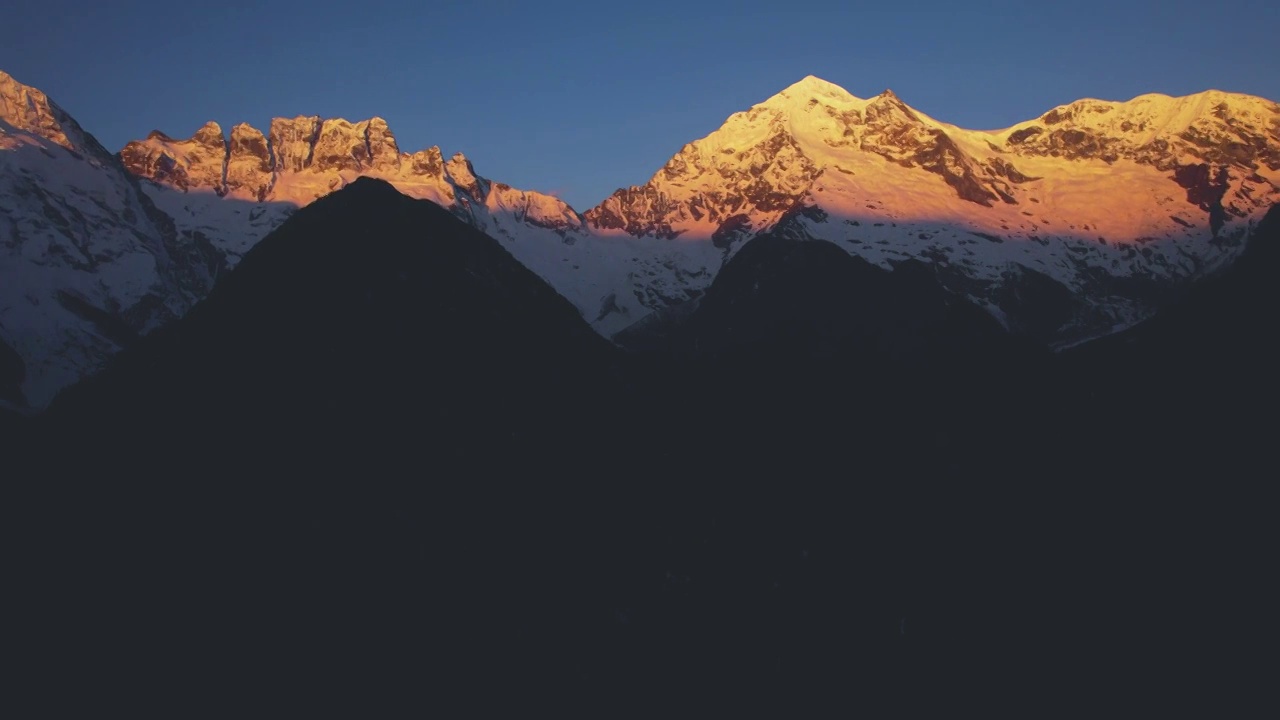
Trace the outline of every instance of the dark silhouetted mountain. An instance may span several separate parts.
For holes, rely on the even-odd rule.
[[[613,348],[585,325],[572,306],[491,240],[432,203],[407,199],[384,181],[361,179],[345,190],[316,202],[272,234],[184,321],[156,333],[101,375],[62,396],[54,409],[54,422],[75,423],[87,436],[101,435],[109,452],[136,463],[155,453],[167,456],[223,444],[223,453],[245,458],[252,447],[276,454],[292,447],[294,469],[330,469],[338,459],[366,469],[375,460],[365,443],[395,446],[408,442],[442,462],[467,466],[478,451],[491,459],[498,448],[534,448],[557,432],[561,421],[587,410],[577,402],[605,376]],[[125,447],[117,429],[124,426],[130,436],[155,438],[141,447]]]
[[[1096,432],[1112,441],[1135,444],[1129,455],[1134,473],[1202,473],[1206,476],[1249,477],[1271,461],[1265,458],[1273,427],[1260,419],[1269,416],[1280,397],[1275,368],[1280,360],[1280,342],[1274,320],[1280,309],[1280,295],[1273,280],[1280,271],[1280,207],[1274,207],[1259,224],[1240,261],[1229,270],[1192,288],[1187,294],[1161,311],[1155,318],[1127,332],[1076,348],[1066,356],[1081,393],[1108,410],[1098,414]]]
[[[1262,649],[1267,506],[1243,469],[1268,459],[1268,423],[1248,415],[1271,391],[1277,211],[1258,227],[1239,263],[1156,318],[1107,343],[1057,355],[1005,331],[981,308],[947,290],[934,266],[906,261],[887,271],[824,243],[772,234],[754,238],[727,262],[691,313],[651,327],[627,355],[601,342],[571,305],[488,238],[431,203],[405,198],[380,181],[361,180],[304,208],[254,249],[184,320],[140,340],[105,372],[61,396],[30,447],[43,466],[31,484],[45,491],[22,525],[29,559],[22,614],[35,634],[24,664],[43,679],[83,688],[101,708],[131,702],[169,710],[208,696],[242,708],[252,688],[267,688],[289,708],[470,712],[545,705],[608,715],[702,708],[673,698],[699,695],[714,711],[851,712],[919,718],[972,707],[992,715],[1038,715],[1119,695],[1151,707],[1223,709],[1266,681],[1246,651]]]
[[[476,683],[509,660],[492,654],[517,614],[544,601],[535,592],[554,583],[555,566],[612,547],[605,532],[557,532],[591,491],[565,480],[589,480],[605,460],[595,455],[595,438],[611,438],[616,351],[583,322],[574,307],[487,237],[430,202],[406,198],[383,181],[361,180],[308,206],[247,254],[235,271],[181,321],[143,338],[102,373],[61,395],[41,423],[44,439],[29,449],[40,465],[26,476],[40,498],[30,506],[32,559],[65,569],[56,581],[31,587],[41,614],[31,627],[54,641],[29,661],[50,680],[71,673],[112,698],[137,697],[142,675],[170,689],[159,694],[183,699],[211,690],[204,680],[218,675],[242,690],[253,677],[279,674],[281,684],[300,688],[316,672],[341,666],[357,688],[393,677]],[[52,649],[60,642],[78,647],[78,660],[67,660]],[[358,627],[334,617],[360,615]],[[82,678],[80,662],[100,669]],[[584,523],[608,526],[606,514]],[[617,444],[598,448],[616,457]]]
[[[23,404],[21,388],[21,384],[25,375],[25,367],[20,355],[0,339],[0,399],[16,404]]]
[[[633,348],[680,362],[716,408],[708,414],[728,422],[707,432],[725,434],[715,444],[750,458],[763,446],[811,448],[817,474],[832,461],[846,465],[840,447],[857,444],[857,468],[903,475],[966,472],[996,461],[1004,468],[1035,447],[1034,438],[1010,442],[1028,431],[1022,418],[1050,388],[1037,382],[1029,393],[1026,379],[1052,371],[1051,354],[1041,345],[1009,334],[986,312],[943,288],[932,266],[908,260],[887,271],[825,242],[766,235],[749,242],[725,267],[689,316],[651,324],[642,333],[624,337]],[[776,459],[791,469],[798,458],[785,453]]]

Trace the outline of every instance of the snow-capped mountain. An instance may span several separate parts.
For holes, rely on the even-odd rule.
[[[172,220],[153,205],[130,172],[62,109],[41,93],[0,71],[0,344],[8,347],[5,377],[0,377],[0,397],[15,404],[42,407],[62,388],[97,368],[131,339],[183,314],[210,289],[221,266],[220,254],[205,242],[177,231]]]
[[[911,108],[890,91],[865,100],[812,76],[731,117],[710,135],[686,145],[645,184],[620,190],[581,215],[556,197],[487,180],[461,152],[446,160],[438,147],[404,153],[381,117],[358,122],[309,116],[274,119],[266,133],[242,123],[226,132],[212,121],[183,141],[157,131],[112,156],[42,94],[1,75],[0,202],[9,221],[0,231],[9,258],[0,269],[0,338],[23,365],[0,379],[0,397],[17,383],[27,403],[40,407],[60,388],[91,371],[132,336],[180,315],[252,246],[299,208],[363,176],[385,179],[408,196],[432,200],[489,235],[572,302],[599,333],[610,337],[642,320],[650,327],[693,307],[727,260],[752,238],[763,235],[825,240],[886,269],[908,258],[927,262],[947,289],[975,300],[1009,327],[1061,347],[1141,321],[1184,285],[1231,264],[1265,210],[1280,201],[1280,106],[1261,98],[1211,91],[1181,98],[1150,94],[1125,102],[1080,100],[1004,130],[974,131],[943,123]]]
[[[981,303],[1009,324],[1056,345],[1101,334],[1146,317],[1164,294],[1180,283],[1214,271],[1234,258],[1263,212],[1280,198],[1280,106],[1260,98],[1212,91],[1181,98],[1149,94],[1125,103],[1081,100],[1002,131],[970,131],[939,122],[907,106],[892,91],[864,100],[818,78],[808,77],[757,106],[731,116],[719,130],[682,148],[646,185],[621,190],[584,215],[591,230],[609,236],[646,237],[680,244],[714,244],[728,256],[762,231],[827,240],[882,266],[913,257],[933,264],[947,287]]]
[[[431,200],[500,241],[515,257],[553,285],[602,333],[610,336],[657,308],[688,301],[708,283],[724,258],[714,246],[654,242],[652,238],[608,237],[593,230],[573,208],[554,196],[515,188],[477,174],[471,162],[460,152],[446,160],[437,146],[411,153],[402,152],[385,120],[376,117],[361,122],[300,116],[274,119],[266,135],[245,124],[235,126],[228,141],[217,123],[209,122],[187,140],[177,140],[159,131],[127,145],[119,154],[126,168],[143,179],[145,192],[185,230],[206,237],[227,254],[227,263],[233,267],[242,253],[287,217],[288,213],[363,176],[387,180],[407,196]]]

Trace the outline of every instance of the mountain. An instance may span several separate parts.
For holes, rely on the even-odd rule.
[[[522,446],[556,430],[565,414],[587,413],[579,401],[612,363],[614,348],[590,329],[564,299],[489,238],[431,202],[409,199],[379,179],[361,178],[305,207],[260,243],[181,321],[152,333],[122,353],[107,370],[64,393],[51,408],[52,416],[84,428],[84,434],[112,437],[118,423],[129,437],[145,432],[165,458],[187,446],[204,447],[214,438],[238,449],[260,442],[326,448],[342,458],[344,446],[366,447],[373,431],[416,436],[419,449],[461,458],[483,446],[492,455],[508,443]],[[407,420],[393,429],[373,419],[390,415]],[[377,462],[362,455],[352,461]]]
[[[911,258],[938,267],[949,289],[985,307],[1011,328],[1057,346],[1108,333],[1139,321],[1189,282],[1229,266],[1263,213],[1280,198],[1280,106],[1260,98],[1212,91],[1181,98],[1148,94],[1124,103],[1081,100],[1001,131],[969,131],[938,121],[910,107],[890,91],[865,100],[817,78],[808,77],[751,109],[732,115],[718,131],[685,146],[645,185],[623,189],[583,215],[592,229],[603,234],[666,239],[679,244],[715,244],[728,256],[764,231],[829,241],[884,268]]]
[[[590,474],[630,436],[615,372],[618,352],[583,321],[574,307],[492,240],[430,201],[409,199],[381,180],[361,178],[301,209],[252,249],[193,311],[121,352],[106,370],[63,393],[38,421],[39,438],[22,449],[36,462],[18,469],[30,524],[26,556],[66,573],[28,588],[40,607],[26,609],[40,640],[27,655],[41,680],[78,674],[85,664],[99,669],[88,682],[107,697],[134,697],[136,673],[162,679],[157,704],[202,693],[208,676],[271,674],[292,688],[330,667],[346,667],[357,687],[378,677],[427,671],[435,680],[477,682],[469,673],[507,660],[486,653],[510,627],[501,606],[528,591],[527,608],[546,602],[536,592],[556,585],[556,574],[533,572],[552,555],[562,560],[595,553],[590,542],[557,554],[555,527],[576,521],[576,503],[600,491]],[[362,630],[349,630],[333,615],[368,619]],[[47,650],[66,642],[79,649],[74,659]],[[395,634],[403,652],[382,643]],[[192,613],[210,621],[190,624]]]
[[[227,142],[212,122],[183,142],[158,134],[127,146],[120,154],[133,173],[184,193],[181,200],[155,192],[158,205],[216,235],[192,190],[300,205],[363,174],[386,179],[411,196],[434,200],[506,244],[513,254],[573,302],[597,330],[609,337],[652,314],[697,301],[727,259],[750,238],[771,231],[832,242],[883,268],[910,258],[941,268],[948,289],[985,307],[1011,329],[1059,347],[1129,327],[1194,282],[1229,265],[1260,217],[1280,196],[1280,108],[1262,98],[1212,91],[1181,98],[1147,94],[1124,103],[1082,99],[1001,131],[971,131],[940,122],[908,106],[891,91],[864,100],[811,75],[747,111],[734,114],[715,132],[684,147],[644,185],[622,189],[582,215],[553,197],[506,187],[479,176],[461,154],[445,162],[436,147],[410,155],[400,152],[386,123],[377,117],[358,123],[309,117],[274,120],[268,135],[240,124]],[[235,249],[258,232],[240,229]],[[269,225],[280,218],[259,212],[257,221]]]
[[[479,176],[461,153],[445,161],[437,147],[411,154],[399,153],[394,136],[380,118],[358,123],[304,117],[274,120],[268,135],[240,123],[226,136],[217,123],[208,123],[185,141],[156,132],[113,156],[41,92],[0,74],[0,206],[10,221],[0,229],[8,257],[0,266],[0,354],[0,402],[37,410],[44,408],[58,391],[101,368],[106,359],[148,332],[181,316],[209,292],[217,278],[297,209],[362,176],[389,178],[407,194],[432,200],[503,243],[580,307],[611,307],[613,290],[634,273],[635,258],[646,259],[663,249],[601,241],[579,232],[582,218],[555,197],[521,190]]]
[[[4,384],[21,384],[21,403],[39,409],[62,387],[91,372],[134,337],[181,315],[266,234],[312,201],[363,176],[385,179],[408,196],[431,200],[493,238],[570,301],[598,333],[623,343],[662,336],[691,315],[726,262],[757,236],[824,240],[887,271],[909,261],[932,267],[944,289],[986,310],[1008,329],[1058,349],[1125,329],[1232,264],[1263,215],[1280,197],[1280,108],[1261,98],[1211,91],[1181,98],[1147,95],[1125,102],[1080,100],[1004,130],[971,132],[913,110],[890,91],[866,100],[810,76],[750,109],[730,116],[719,130],[684,147],[644,185],[624,189],[582,214],[552,196],[510,187],[480,175],[461,153],[446,160],[438,148],[405,153],[380,117],[358,122],[309,116],[274,119],[266,133],[242,123],[227,132],[211,121],[183,141],[157,131],[123,148],[116,158],[78,148],[91,140],[60,109],[29,113],[24,99],[5,103],[6,128],[35,128],[6,134],[5,162],[33,166],[5,172],[4,201],[26,220],[7,229],[12,256],[4,315],[0,315],[0,337],[23,363],[5,363]],[[104,253],[158,268],[104,272],[100,258],[78,266],[70,249],[39,258],[34,243],[17,244],[38,228],[70,247],[92,241]],[[42,192],[77,202],[98,186],[121,198],[75,210],[61,226],[46,209]],[[9,80],[6,93],[55,109],[41,93]],[[39,142],[50,155],[21,148]],[[70,157],[56,169],[50,157]]]
[[[588,232],[580,215],[557,197],[520,189],[480,176],[463,153],[445,159],[437,146],[411,153],[402,152],[385,120],[376,117],[361,122],[301,116],[274,119],[266,135],[244,123],[233,127],[228,140],[217,123],[209,122],[187,140],[176,140],[158,131],[121,149],[120,158],[158,206],[174,217],[179,226],[204,236],[225,252],[231,267],[256,240],[287,217],[287,209],[301,207],[363,176],[386,180],[407,196],[433,201],[504,244],[510,252],[554,286],[606,335],[638,319],[626,311],[630,284],[645,287],[647,292],[662,292],[653,266],[685,267],[700,262],[661,244],[606,241]],[[709,275],[709,263],[719,259],[713,252],[692,272]],[[244,207],[237,201],[235,214],[228,212],[226,198],[255,204]],[[689,299],[681,291],[671,302]]]
[[[170,217],[158,210],[121,163],[47,96],[0,71],[0,214],[5,219],[0,224],[0,401],[38,408],[48,403],[57,391],[102,366],[105,360],[139,336],[177,318],[208,292],[222,267],[221,254],[201,237],[181,233]]]

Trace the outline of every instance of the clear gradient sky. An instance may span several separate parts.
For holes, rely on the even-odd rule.
[[[271,116],[307,114],[354,119],[384,116],[404,151],[439,145],[447,155],[461,149],[484,176],[524,188],[555,192],[583,211],[621,186],[642,183],[686,142],[705,136],[725,119],[812,73],[865,98],[890,87],[907,103],[937,118],[970,128],[1002,128],[1083,96],[1123,100],[1149,91],[1178,95],[1214,88],[1280,99],[1280,1],[1238,0],[1214,4],[1200,0],[954,1],[940,0],[849,2],[645,0],[626,2],[394,0],[290,0],[201,2],[136,0],[9,0],[0,11],[0,69],[48,93],[112,151],[154,129],[185,138],[210,118],[225,128],[244,120],[266,131]]]

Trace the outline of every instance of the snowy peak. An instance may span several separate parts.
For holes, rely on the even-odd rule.
[[[717,131],[680,149],[645,185],[622,189],[584,215],[599,231],[668,238],[708,239],[727,244],[777,223],[788,210],[816,205],[848,216],[865,214],[869,200],[900,218],[918,217],[954,221],[986,231],[1009,231],[1012,220],[1041,214],[1020,206],[1041,203],[1045,190],[1032,191],[1045,178],[1072,176],[1096,186],[1111,181],[1100,168],[1126,160],[1158,169],[1167,181],[1194,206],[1210,214],[1215,234],[1231,211],[1230,197],[1238,196],[1235,217],[1244,217],[1275,193],[1280,171],[1280,106],[1261,98],[1211,91],[1181,98],[1147,94],[1124,103],[1081,99],[1006,130],[987,132],[966,130],[935,120],[909,106],[890,90],[863,100],[830,83],[810,75],[748,110],[732,114]],[[1111,216],[1130,220],[1115,227],[1120,237],[1138,238],[1149,221],[1117,206]],[[1072,181],[1063,187],[1071,191],[1070,205],[1097,204],[1090,191]],[[1123,203],[1128,186],[1116,176],[1112,202]],[[1012,213],[993,210],[1001,206],[1016,208]],[[1218,197],[1229,195],[1218,210]]]
[[[1201,162],[1280,172],[1280,105],[1262,98],[1218,91],[1209,91],[1182,97],[1148,94],[1123,103],[1088,99],[1055,108],[1037,119],[998,133],[1009,149],[1020,154],[1059,157],[1070,159],[1095,158],[1111,163],[1124,159],[1165,169]]]
[[[132,174],[143,177],[183,190],[208,190],[222,195],[225,191],[224,176],[227,157],[227,144],[221,128],[216,122],[209,122],[196,131],[188,140],[177,140],[157,130],[150,133],[146,139],[129,143],[119,154],[121,161]]]
[[[413,175],[434,177],[443,178],[444,162],[441,150],[437,145],[414,153],[408,157],[409,169]]]
[[[477,176],[471,162],[459,151],[445,164],[445,169],[457,188],[465,191],[475,202],[484,203],[488,195],[490,185],[489,181]]]
[[[857,98],[841,87],[812,75],[809,75],[778,93],[760,105],[770,107],[784,107],[799,103],[807,103],[814,100],[834,104],[853,104],[865,102]]]
[[[959,198],[987,205],[1001,197],[995,190],[981,189],[972,160],[947,139],[943,127],[913,110],[890,91],[865,101],[828,82],[810,75],[748,110],[731,115],[720,129],[683,148],[644,186],[620,190],[584,215],[597,229],[663,237],[709,238],[727,244],[751,231],[767,227],[800,202],[823,172],[834,167],[849,170],[871,162],[862,156],[870,152],[898,164],[939,173],[948,166],[959,172],[955,192]]]
[[[77,145],[67,134],[63,126],[68,116],[52,104],[43,92],[20,83],[6,73],[0,70],[0,119],[17,130],[29,132],[58,144],[68,149],[75,149]]]
[[[214,151],[225,150],[225,146],[226,140],[222,129],[218,123],[211,121],[201,127],[192,137],[190,141],[191,142]]]
[[[62,108],[48,98],[42,91],[19,82],[5,72],[0,71],[0,121],[12,128],[48,140],[69,150],[96,154],[95,149],[99,147]]]
[[[1139,288],[1180,285],[1232,263],[1261,215],[1280,200],[1280,122],[1275,102],[1214,91],[1186,97],[1144,96],[1122,103],[1082,99],[1005,130],[971,131],[941,122],[911,107],[890,90],[865,100],[811,75],[747,110],[731,114],[716,131],[681,148],[643,185],[621,189],[583,215],[591,229],[602,236],[668,243],[675,255],[714,246],[726,260],[751,239],[764,235],[825,240],[884,268],[912,259],[932,265],[949,288],[992,310],[1007,325],[1054,343],[1071,342],[1122,328],[1148,315],[1154,306]],[[1040,307],[1027,299],[1046,286],[1078,300],[1074,307]],[[675,293],[668,290],[660,297],[638,295],[646,308],[661,309]],[[697,289],[697,280],[683,279],[686,289]]]

